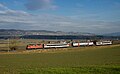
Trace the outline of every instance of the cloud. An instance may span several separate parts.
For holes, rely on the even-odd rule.
[[[52,0],[26,0],[28,1],[25,5],[25,7],[29,10],[33,10],[46,9],[54,9],[58,6],[52,4]]]
[[[102,32],[100,33],[107,32],[113,32],[120,31],[120,21],[119,19],[116,23],[116,21],[108,21],[97,19],[95,19],[99,17],[97,17],[91,18],[91,14],[90,17],[84,17],[84,20],[82,16],[81,18],[79,17],[69,17],[54,15],[45,14],[41,15],[40,14],[36,15],[30,14],[24,11],[16,10],[12,10],[5,6],[1,4],[0,5],[0,27],[1,29],[5,28],[10,29],[27,29],[42,30],[46,30],[63,31],[68,31],[85,32],[91,32],[95,33]],[[78,19],[75,19],[76,18]]]
[[[24,26],[24,28],[22,27],[21,29],[46,29],[50,30],[52,28],[57,28],[54,30],[58,29],[58,26],[61,26],[62,27],[71,25],[71,23],[69,19],[68,18],[59,16],[51,15],[43,14],[45,15],[32,15],[26,12],[17,10],[12,10],[1,4],[0,5],[2,6],[0,6],[2,10],[0,10],[0,28],[9,28],[7,27],[11,28],[16,28],[15,27],[17,28],[19,23],[19,29],[20,27],[20,26]],[[14,24],[14,27],[13,26]]]
[[[24,11],[20,11],[20,10],[12,10],[2,4],[0,4],[0,15],[18,15],[19,16],[19,15],[28,15],[28,13]],[[18,15],[18,14],[20,14]]]
[[[3,10],[8,10],[8,8],[2,4],[0,2],[0,10],[5,11]]]

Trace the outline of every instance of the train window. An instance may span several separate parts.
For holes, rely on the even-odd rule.
[[[38,45],[42,45],[40,44],[35,44]]]
[[[30,44],[28,45],[33,46],[35,44]]]
[[[65,45],[67,44],[49,44],[46,46],[60,46]]]
[[[105,43],[112,43],[110,42],[102,42]]]
[[[102,42],[105,43],[111,43],[109,42]]]

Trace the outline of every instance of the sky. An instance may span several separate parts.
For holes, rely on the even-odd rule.
[[[44,30],[55,31],[74,32],[86,32],[98,34],[112,33],[116,32],[120,32],[120,0],[0,0],[0,29],[12,29],[31,30]]]

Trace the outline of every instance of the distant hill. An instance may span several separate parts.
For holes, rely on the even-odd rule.
[[[58,31],[54,31],[40,30],[23,30],[9,29],[0,29],[0,34],[1,36],[10,35],[59,35],[57,36],[62,35],[76,35],[89,36],[93,36],[96,34],[89,33],[75,32],[66,32]]]
[[[104,34],[104,36],[120,36],[120,32],[114,32],[116,33],[112,33]]]
[[[92,40],[97,39],[111,39],[109,40],[115,39],[119,39],[120,41],[120,32],[116,33],[107,34],[103,35],[98,35],[90,33],[78,32],[68,32],[58,31],[54,31],[40,30],[23,30],[9,29],[0,29],[0,39],[5,39],[17,37],[28,39],[86,39],[90,40],[94,39]]]

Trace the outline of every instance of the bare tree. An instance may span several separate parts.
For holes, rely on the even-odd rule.
[[[13,40],[9,40],[9,49],[12,50],[17,50],[18,48],[18,43],[16,39],[11,39]]]

